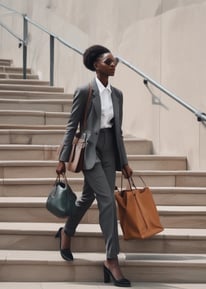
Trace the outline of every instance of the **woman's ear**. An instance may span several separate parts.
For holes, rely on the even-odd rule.
[[[93,65],[95,69],[96,71],[98,66],[97,63],[98,62],[94,62]]]

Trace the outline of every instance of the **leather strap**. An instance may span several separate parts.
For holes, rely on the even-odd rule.
[[[86,128],[86,121],[88,109],[91,97],[92,92],[92,88],[90,83],[89,85],[88,95],[87,99],[86,106],[84,113],[84,116],[82,126],[82,127],[83,132]]]

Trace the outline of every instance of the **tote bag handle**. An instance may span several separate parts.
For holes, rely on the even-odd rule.
[[[136,190],[137,188],[132,177],[131,177],[127,179],[128,181],[130,190],[132,191],[132,187],[134,187]],[[147,186],[143,178],[139,175],[138,176],[142,182],[144,186],[144,187],[148,187]],[[123,184],[123,178],[124,178],[122,173],[121,178],[121,190],[122,192]]]

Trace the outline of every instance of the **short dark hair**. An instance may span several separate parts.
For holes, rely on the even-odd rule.
[[[90,71],[95,71],[94,63],[98,57],[105,53],[110,53],[110,50],[107,48],[103,46],[99,45],[94,45],[88,48],[87,48],[83,54],[83,62],[87,69],[92,70]]]

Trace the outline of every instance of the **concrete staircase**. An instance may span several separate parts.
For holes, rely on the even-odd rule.
[[[72,245],[75,261],[70,263],[61,259],[58,251],[59,245],[54,236],[58,228],[63,224],[64,220],[56,218],[45,209],[46,198],[56,178],[55,170],[58,152],[58,146],[61,142],[71,106],[71,95],[65,93],[63,88],[49,86],[48,82],[41,81],[28,69],[28,80],[21,80],[22,69],[13,67],[11,60],[0,60],[0,288],[34,288],[48,288],[65,288],[69,284],[59,283],[54,287],[49,286],[50,282],[75,282],[80,289],[81,282],[90,282],[88,286],[95,286],[99,288],[103,280],[102,263],[105,257],[104,243],[98,223],[98,212],[96,202],[87,213],[79,226]],[[151,239],[141,240],[124,241],[120,230],[120,239],[121,249],[120,260],[123,271],[134,285],[144,281],[144,288],[172,288],[168,284],[187,283],[186,287],[180,284],[178,288],[200,288],[201,283],[206,283],[206,171],[187,171],[187,160],[185,156],[161,156],[152,154],[152,143],[148,140],[125,137],[125,143],[129,161],[134,170],[134,178],[137,186],[143,186],[137,175],[142,176],[147,185],[151,187],[160,215],[165,230]],[[83,184],[82,174],[76,174],[68,173],[69,182],[75,192],[79,195]],[[120,185],[120,173],[117,173],[117,185]]]

